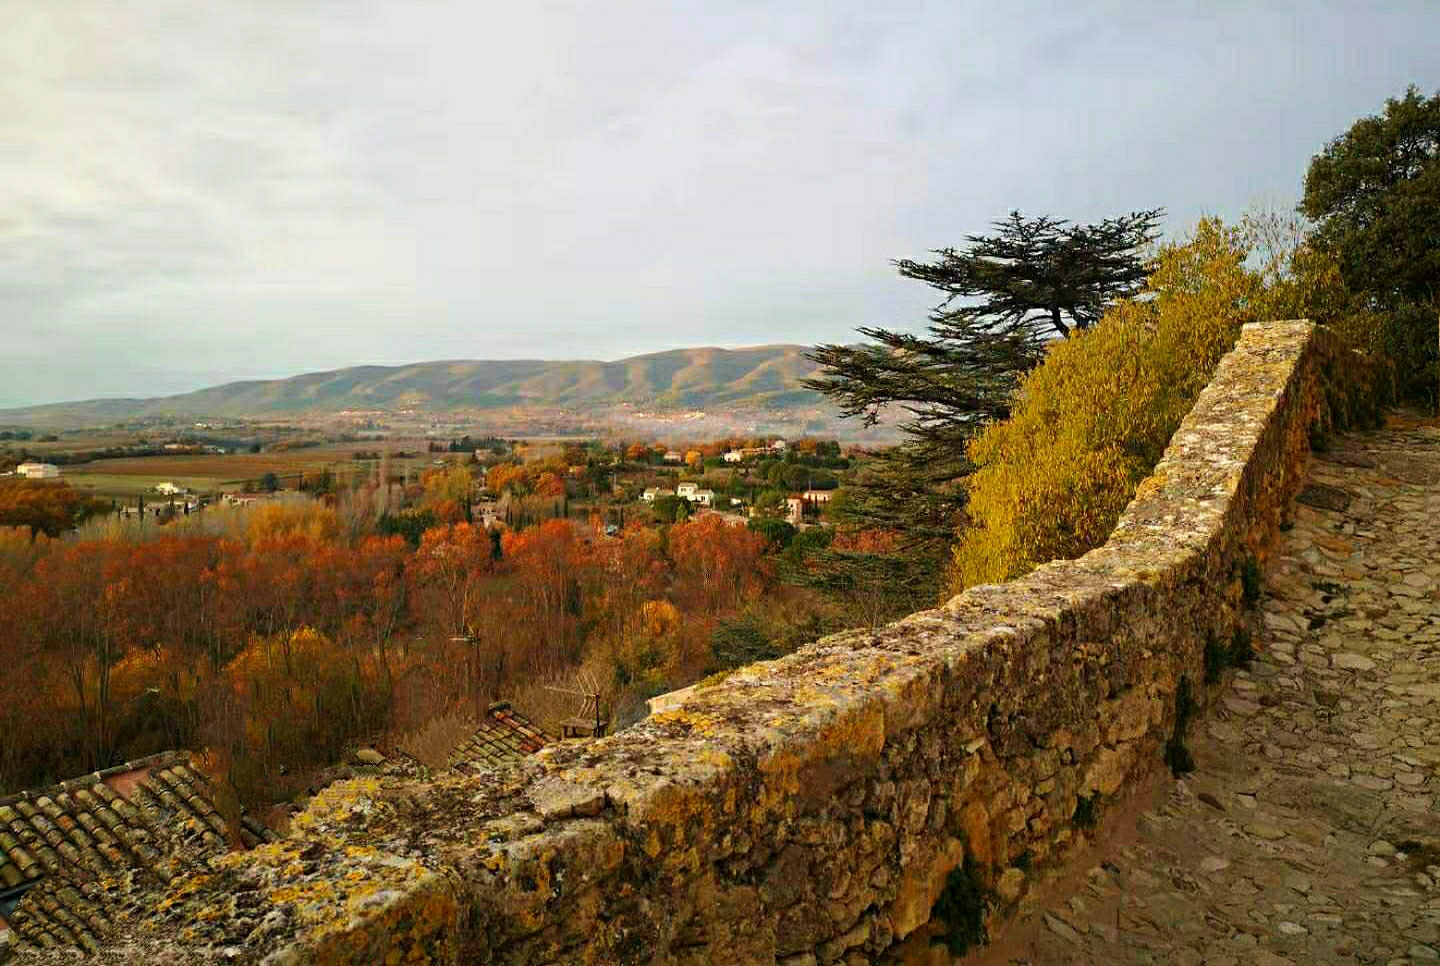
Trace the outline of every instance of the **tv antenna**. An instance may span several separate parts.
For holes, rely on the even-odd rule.
[[[578,689],[547,686],[546,690],[558,693],[571,695],[582,699],[577,713],[562,722],[562,738],[573,738],[601,737],[605,734],[608,724],[603,714],[600,689],[594,676],[588,672],[580,672],[577,676]]]

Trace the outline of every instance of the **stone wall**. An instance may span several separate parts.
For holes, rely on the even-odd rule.
[[[1161,763],[1183,690],[1204,704],[1206,642],[1227,642],[1244,617],[1245,591],[1301,480],[1311,435],[1347,402],[1336,376],[1353,368],[1329,334],[1303,321],[1247,326],[1105,546],[1004,585],[980,587],[876,632],[853,631],[823,639],[782,660],[751,666],[626,732],[593,743],[560,745],[493,777],[346,781],[318,796],[287,840],[227,859],[201,887],[169,896],[155,928],[179,944],[238,944],[272,954],[272,963],[456,960],[469,963],[632,963],[871,962],[926,943],[940,929],[931,912],[953,869],[993,892],[992,925],[1018,900],[1033,870],[1061,861],[1108,802]]]

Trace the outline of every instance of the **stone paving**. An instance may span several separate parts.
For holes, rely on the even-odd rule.
[[[980,961],[991,963],[1064,963],[1267,964],[1440,962],[1440,421],[1396,418],[1382,431],[1344,436],[1312,458],[1306,488],[1266,570],[1256,657],[1248,670],[1228,671],[1225,689],[1190,730],[1196,769],[1183,780],[1158,783],[1152,806],[1137,818],[1115,814],[1071,888],[1042,889]]]

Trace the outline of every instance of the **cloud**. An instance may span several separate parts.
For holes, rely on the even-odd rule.
[[[0,119],[0,401],[12,403],[190,388],[220,378],[452,356],[610,357],[669,346],[841,339],[858,323],[906,325],[922,321],[929,293],[895,277],[888,261],[958,241],[1014,207],[1084,219],[1165,204],[1178,231],[1204,210],[1235,214],[1257,197],[1293,203],[1309,154],[1409,82],[1437,86],[1432,4],[1051,4],[667,2],[480,4],[462,0],[53,0],[8,11],[0,57],[9,66]]]

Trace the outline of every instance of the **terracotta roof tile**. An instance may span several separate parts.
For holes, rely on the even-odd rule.
[[[144,882],[169,883],[177,871],[227,847],[227,826],[209,798],[208,781],[189,768],[183,754],[153,756],[47,788],[0,798],[0,894],[25,889],[9,919],[12,944],[21,947],[77,946],[94,952],[112,928],[112,890]],[[249,846],[278,838],[275,832],[242,815],[239,836]]]
[[[460,744],[450,756],[450,767],[464,771],[473,771],[511,763],[537,751],[553,740],[530,720],[503,703],[491,706],[485,719],[470,738]]]

